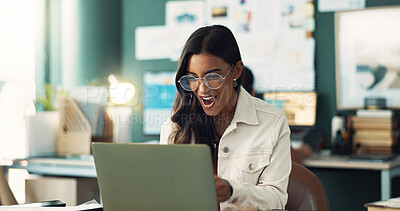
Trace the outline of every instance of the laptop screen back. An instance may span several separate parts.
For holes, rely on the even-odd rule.
[[[161,145],[139,144],[99,143],[93,143],[92,148],[104,210],[214,210],[218,210],[213,174],[211,156],[209,147],[205,145]]]

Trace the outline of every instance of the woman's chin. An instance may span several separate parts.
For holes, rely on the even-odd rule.
[[[215,107],[209,107],[211,108],[206,107],[203,105],[202,105],[204,112],[209,116],[215,116],[219,113],[213,108]]]

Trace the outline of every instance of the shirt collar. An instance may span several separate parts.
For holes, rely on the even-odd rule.
[[[239,95],[237,102],[234,118],[233,118],[232,122],[239,123],[237,122],[242,122],[247,124],[256,125],[259,123],[256,112],[254,100],[254,97],[249,94],[241,85]]]

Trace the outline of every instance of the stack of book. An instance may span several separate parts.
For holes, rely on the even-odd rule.
[[[397,146],[398,132],[397,121],[393,117],[392,111],[388,110],[358,110],[356,115],[351,118],[352,127],[354,132],[353,139],[353,146],[357,149],[362,151],[362,153],[381,154],[388,154],[393,153],[394,146]]]

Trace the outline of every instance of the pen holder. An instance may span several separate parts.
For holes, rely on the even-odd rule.
[[[335,140],[334,141],[332,145],[332,152],[333,154],[337,154],[348,155],[352,153],[352,146],[349,140],[346,140],[343,136],[342,132],[338,131],[338,133]]]

